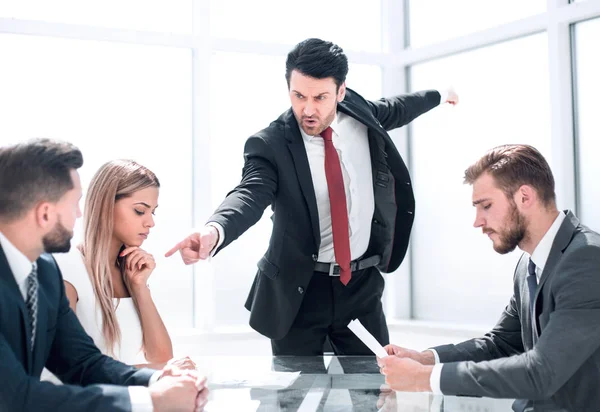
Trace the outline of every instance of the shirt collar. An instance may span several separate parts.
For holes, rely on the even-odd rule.
[[[531,259],[536,266],[536,273],[541,274],[545,266],[549,256],[553,242],[566,216],[561,210],[552,225],[545,234],[534,250]]]
[[[339,136],[339,130],[338,115],[337,112],[329,127],[331,127],[334,134],[334,135]],[[309,142],[316,137],[321,137],[319,136],[312,136],[305,133],[303,129],[299,126],[298,126],[303,139],[305,142]]]
[[[34,263],[30,261],[27,257],[10,242],[2,232],[0,232],[0,244],[6,256],[10,268],[15,278],[16,282],[19,287],[25,282],[27,277],[31,273]]]

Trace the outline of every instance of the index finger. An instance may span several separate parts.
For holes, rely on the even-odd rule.
[[[118,256],[123,257],[132,252],[139,249],[137,246],[129,246],[131,247],[126,247],[120,254],[120,255]]]
[[[176,244],[176,245],[167,252],[166,251],[165,257],[169,257],[182,248],[183,248],[184,244],[185,241],[182,241]]]

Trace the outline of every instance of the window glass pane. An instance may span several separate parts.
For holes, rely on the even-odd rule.
[[[265,127],[289,107],[285,74],[285,58],[247,54],[223,53],[215,53],[211,59],[210,101],[211,157],[210,172],[213,208],[217,208],[228,192],[239,183],[244,160],[243,155],[244,143],[249,136]],[[256,264],[267,249],[272,227],[270,219],[272,213],[269,207],[265,212],[262,219],[238,239],[221,251],[211,263],[214,269],[215,325],[222,326],[238,324],[247,325],[249,313],[243,306],[257,269]]]
[[[441,1],[437,0],[409,0],[410,47],[417,47],[450,39],[517,20],[546,11],[546,0],[498,0],[492,1],[466,0]]]
[[[217,208],[228,192],[239,183],[244,160],[243,155],[244,144],[248,137],[265,127],[290,107],[285,76],[285,57],[278,57],[220,52],[213,55],[211,61],[211,159],[210,170],[213,208]],[[234,242],[221,251],[212,262],[215,272],[214,285],[215,289],[216,315],[215,324],[221,326],[247,324],[249,314],[243,306],[256,272],[256,265],[267,249],[272,228],[271,219],[272,211],[268,207],[260,221]],[[379,97],[381,90],[381,70],[376,66],[351,64],[347,81],[348,86],[368,96]]]
[[[0,38],[0,53],[3,62],[0,66],[0,111],[0,135],[2,144],[20,141],[33,137],[51,137],[71,141],[82,150],[85,164],[80,171],[84,192],[96,170],[109,159],[131,158],[148,167],[156,173],[161,183],[159,206],[156,212],[156,224],[143,248],[155,256],[157,267],[150,279],[153,296],[168,327],[192,327],[192,282],[191,267],[184,266],[179,259],[164,259],[164,252],[188,233],[192,225],[191,55],[189,50],[2,34]],[[74,245],[82,239],[81,218],[76,227]]]
[[[365,99],[376,100],[382,97],[382,75],[381,68],[378,66],[362,64],[354,64],[350,63],[348,75],[346,81],[346,85],[357,92],[365,98]]]
[[[381,51],[381,10],[379,1],[367,2],[356,0],[340,0],[330,1],[308,0],[300,3],[276,0],[258,0],[254,1],[236,0],[210,0],[210,13],[211,35],[217,37],[273,42],[293,45],[307,38],[316,37],[331,41],[348,50]]]
[[[600,215],[598,207],[600,203],[600,189],[598,185],[598,176],[600,176],[600,164],[597,157],[600,152],[600,142],[598,138],[600,134],[600,120],[597,101],[600,94],[600,79],[598,75],[600,71],[600,62],[598,58],[597,40],[600,36],[600,18],[575,25],[575,36],[576,58],[575,68],[576,84],[576,103],[577,111],[576,116],[578,140],[578,172],[579,186],[578,201],[580,217],[585,224],[596,231],[600,231]]]
[[[465,169],[491,148],[505,143],[521,143],[530,144],[538,148],[550,163],[550,107],[549,100],[546,34],[540,34],[414,66],[411,73],[413,91],[454,83],[461,99],[457,107],[444,106],[424,115],[413,123],[411,145],[412,160],[411,165],[416,201],[415,225],[412,236],[412,264],[414,287],[415,314],[417,319],[493,325],[512,294],[512,276],[519,252],[503,255],[494,252],[491,242],[477,229],[472,228],[476,212],[471,204],[472,187],[462,184]]]
[[[0,17],[48,21],[53,22],[121,28],[146,31],[159,31],[179,33],[192,33],[192,0],[97,0],[93,1],[71,0],[2,0],[0,4]]]

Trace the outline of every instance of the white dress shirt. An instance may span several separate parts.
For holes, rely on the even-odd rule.
[[[31,272],[34,264],[19,250],[0,232],[0,243],[16,282],[20,290],[24,300],[26,300],[27,292],[27,278]],[[148,388],[141,386],[129,386],[128,389],[133,412],[153,412],[153,407],[152,401]],[[150,383],[156,382],[160,375],[158,371],[151,378]]]
[[[370,240],[371,226],[374,210],[374,198],[370,151],[366,126],[348,115],[338,112],[331,124],[333,144],[340,159],[347,204],[351,255],[352,260],[360,258],[366,251]],[[328,263],[335,262],[331,214],[328,186],[325,171],[325,152],[324,139],[320,136],[309,136],[300,128],[307,154],[317,203],[321,240],[318,261]]]
[[[353,260],[360,258],[366,251],[370,240],[371,226],[374,210],[374,197],[370,150],[366,125],[339,111],[330,126],[332,130],[332,140],[340,159],[347,202],[351,258]],[[324,141],[321,136],[309,136],[299,127],[306,150],[314,188],[318,211],[321,240],[318,256],[318,261],[328,263],[335,262],[329,193],[325,172],[325,154]],[[215,222],[207,223],[215,227],[219,234],[219,242],[212,251],[216,251],[224,241],[224,231],[221,225]]]
[[[561,210],[551,226],[537,245],[531,257],[536,266],[536,276],[538,283],[542,275],[543,270],[549,256],[553,242],[566,216]],[[433,352],[435,359],[435,363],[430,378],[430,384],[433,394],[442,395],[440,387],[443,363],[440,363],[439,355],[435,349],[427,349]]]

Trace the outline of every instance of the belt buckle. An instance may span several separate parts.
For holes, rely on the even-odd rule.
[[[336,274],[333,273],[336,265],[338,264],[334,263],[336,262],[330,264],[330,266],[329,273],[328,273],[330,277],[336,277],[340,276],[340,273]]]

